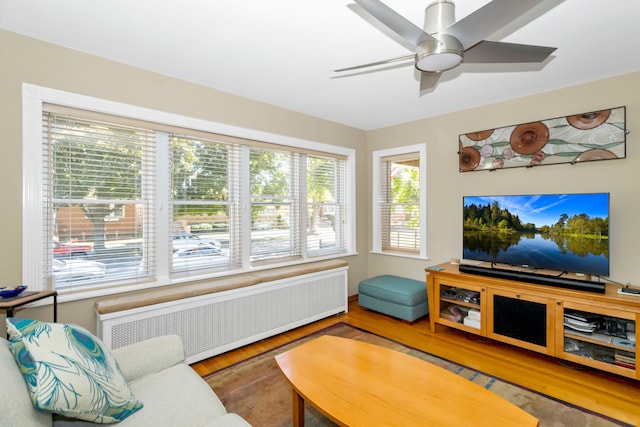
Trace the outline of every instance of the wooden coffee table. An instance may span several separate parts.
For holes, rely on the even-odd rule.
[[[480,386],[440,367],[400,352],[360,341],[326,335],[303,344],[275,357],[277,364],[293,388],[293,426],[304,426],[304,402],[311,404],[331,420],[341,426],[457,426],[461,425],[478,426],[538,426],[538,420],[513,404]]]

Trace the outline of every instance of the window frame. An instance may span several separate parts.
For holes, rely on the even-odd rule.
[[[348,227],[345,237],[345,246],[343,252],[311,257],[306,255],[301,259],[263,265],[244,264],[242,268],[227,272],[212,272],[185,277],[172,277],[163,262],[158,262],[155,277],[146,282],[84,289],[80,288],[70,292],[60,291],[60,301],[70,301],[166,285],[210,278],[318,260],[355,255],[356,228],[355,211],[355,149],[270,133],[117,102],[30,84],[24,82],[22,87],[23,143],[23,165],[22,182],[23,186],[22,265],[22,281],[34,290],[43,290],[48,286],[42,283],[46,267],[42,263],[45,240],[40,225],[34,228],[33,224],[43,224],[44,219],[42,166],[43,162],[42,145],[43,138],[42,121],[43,105],[47,103],[139,120],[199,131],[231,136],[299,150],[323,152],[343,157],[346,163],[346,206],[350,207],[345,219]],[[171,247],[168,211],[169,186],[159,185],[156,189],[158,214],[156,218],[156,259],[161,260],[163,255],[161,248]],[[156,182],[169,182],[170,171],[159,166]],[[158,157],[168,156],[168,151],[158,147]]]
[[[372,246],[371,253],[381,254],[409,258],[428,259],[427,252],[427,155],[427,148],[426,143],[373,151],[372,154],[372,179],[373,183],[372,196]],[[419,179],[420,191],[419,200],[420,212],[419,216],[420,220],[420,247],[417,254],[408,252],[383,250],[383,233],[381,208],[382,192],[381,178],[383,173],[382,168],[383,159],[394,156],[403,156],[416,154],[419,159]]]

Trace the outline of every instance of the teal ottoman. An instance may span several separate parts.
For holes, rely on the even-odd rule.
[[[426,288],[426,282],[390,275],[382,275],[363,280],[359,283],[358,304],[363,307],[371,310],[389,315],[409,322],[413,322],[429,313]]]

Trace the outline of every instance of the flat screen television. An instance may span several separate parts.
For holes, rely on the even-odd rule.
[[[570,194],[505,195],[499,196],[463,196],[463,259],[490,262],[492,267],[499,264],[520,267],[534,273],[538,270],[545,269],[561,272],[605,276],[609,276],[609,193],[582,193]]]

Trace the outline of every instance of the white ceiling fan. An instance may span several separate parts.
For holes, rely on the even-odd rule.
[[[426,6],[424,29],[420,28],[378,0],[353,0],[357,4],[381,23],[400,36],[414,47],[414,53],[400,57],[356,66],[334,70],[339,73],[414,59],[414,67],[420,71],[420,94],[433,89],[444,71],[452,69],[463,63],[540,63],[546,60],[557,48],[483,40],[496,32],[544,1],[545,0],[494,0],[459,21],[455,22],[455,3],[451,0],[437,0]]]

